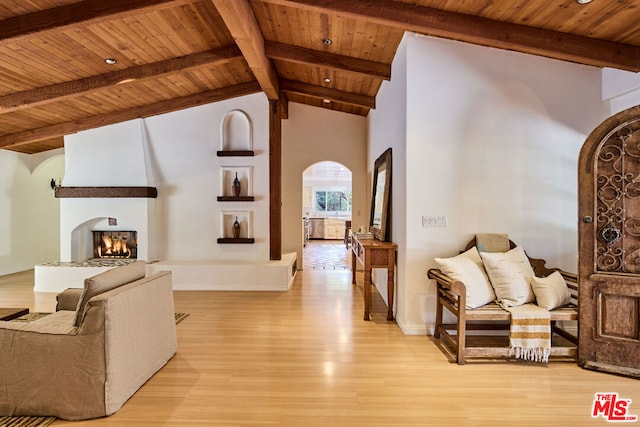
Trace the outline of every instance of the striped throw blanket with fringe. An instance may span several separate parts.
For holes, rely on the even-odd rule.
[[[537,362],[547,363],[550,354],[551,344],[551,336],[550,315],[547,310],[534,304],[524,304],[524,305],[513,307],[504,307],[511,313],[510,332],[510,356],[519,359]]]

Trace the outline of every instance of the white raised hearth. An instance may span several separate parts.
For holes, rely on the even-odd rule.
[[[71,262],[53,262],[36,265],[34,271],[34,291],[39,292],[49,292],[58,293],[63,291],[68,288],[83,288],[85,279],[118,266],[124,265],[137,260],[121,259],[90,259],[90,260]]]
[[[168,270],[172,272],[172,277],[174,290],[203,290],[226,291],[287,291],[291,287],[297,267],[296,252],[283,254],[281,260],[260,262],[254,261],[247,262],[235,261],[166,261],[151,262],[147,264],[147,274],[153,274],[159,271]]]
[[[283,255],[281,260],[261,262],[253,261],[248,262],[234,261],[155,261],[147,263],[147,275],[153,274],[159,271],[171,271],[174,290],[242,291],[287,291],[291,287],[297,268],[296,252]],[[35,292],[60,292],[68,288],[84,288],[84,279],[135,260],[117,259],[93,259],[79,262],[53,262],[35,266]]]

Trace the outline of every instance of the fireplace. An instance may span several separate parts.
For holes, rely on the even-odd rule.
[[[93,231],[93,254],[94,258],[126,258],[137,259],[137,231]]]

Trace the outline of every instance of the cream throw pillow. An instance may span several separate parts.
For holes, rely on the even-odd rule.
[[[530,285],[531,278],[535,276],[533,270],[525,253],[519,246],[505,253],[491,252],[481,252],[480,254],[497,299],[500,304],[506,307],[516,306],[535,301],[535,296]]]
[[[463,282],[466,288],[466,308],[473,309],[487,304],[495,300],[496,296],[483,267],[481,258],[476,248],[474,247],[457,256],[449,258],[434,258],[439,269],[445,274],[455,280]]]
[[[536,298],[537,305],[546,309],[549,310],[568,304],[570,302],[571,294],[564,279],[560,273],[556,271],[546,277],[533,277],[531,280],[531,286]]]

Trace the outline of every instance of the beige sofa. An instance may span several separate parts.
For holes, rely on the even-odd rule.
[[[160,272],[146,278],[144,262],[137,262],[124,267],[118,267],[86,280],[84,291],[68,290],[59,295],[57,312],[32,322],[0,322],[0,415],[23,415],[54,416],[70,420],[89,419],[113,414],[148,380],[173,357],[177,347],[171,272]]]

